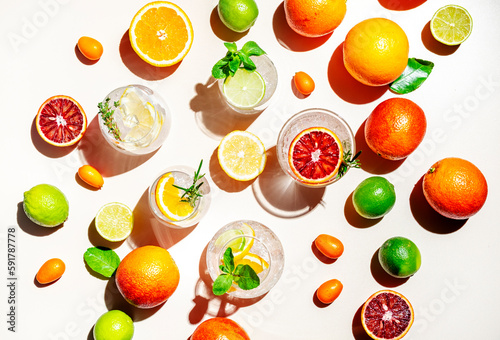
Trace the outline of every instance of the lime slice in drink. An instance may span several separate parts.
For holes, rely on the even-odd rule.
[[[452,46],[460,44],[468,38],[472,30],[473,23],[472,18],[465,8],[455,5],[448,5],[441,8],[436,12],[431,20],[430,25],[431,33],[435,39],[444,44]]]
[[[131,234],[133,227],[133,213],[131,209],[124,204],[116,202],[109,203],[101,207],[95,218],[95,224],[97,232],[105,239],[112,242],[118,242],[124,240]]]
[[[215,243],[215,247],[221,247],[230,241],[226,248],[231,247],[233,254],[235,263],[245,257],[249,252],[252,247],[254,242],[255,232],[251,226],[244,222],[239,229],[234,229],[228,230],[221,234],[217,239]],[[253,236],[251,237],[244,237],[246,236]]]
[[[264,97],[266,87],[264,80],[260,74],[256,71],[251,72],[243,68],[237,70],[234,76],[228,76],[224,82],[223,89],[223,93],[230,104],[240,108],[251,108],[256,106]]]

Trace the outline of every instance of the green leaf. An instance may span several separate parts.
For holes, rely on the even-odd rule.
[[[226,269],[227,267],[227,273],[231,274],[234,270],[234,258],[231,247],[228,247],[224,253],[223,258],[223,264]]]
[[[248,290],[253,289],[259,286],[260,280],[258,276],[254,270],[248,265],[243,265],[239,264],[236,268],[234,272],[234,279],[240,288],[244,290]]]
[[[88,248],[84,255],[84,259],[87,264],[91,269],[100,274],[106,277],[110,278],[116,270],[120,263],[120,259],[118,255],[112,250],[108,248],[102,247],[94,247]]]
[[[253,41],[249,41],[245,43],[241,50],[242,51],[247,55],[250,56],[259,56],[263,54],[266,54],[266,52],[259,47],[258,44]]]
[[[228,63],[228,61],[221,59],[213,66],[212,71],[212,76],[217,79],[225,78],[227,75],[224,71],[224,65],[225,67]]]
[[[238,54],[243,64],[244,68],[250,71],[252,71],[256,69],[256,65],[254,63],[247,54],[242,51],[239,51]]]
[[[233,276],[228,274],[222,274],[218,276],[214,282],[212,290],[214,295],[218,296],[224,294],[229,290],[232,285],[233,280]]]
[[[234,75],[239,68],[240,64],[241,64],[241,60],[239,56],[237,55],[235,55],[233,59],[233,60],[230,61],[228,65],[229,65],[229,69],[231,76],[235,76]]]
[[[229,52],[236,53],[237,51],[237,46],[235,42],[225,42],[224,44],[228,50]]]
[[[391,84],[390,89],[395,92],[400,94],[404,94],[409,93],[415,90],[422,85],[423,82],[427,79],[431,72],[434,66],[434,63],[429,61],[413,58],[409,58],[407,67],[401,75]]]

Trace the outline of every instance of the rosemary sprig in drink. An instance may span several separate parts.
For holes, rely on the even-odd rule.
[[[105,126],[109,129],[108,130],[113,136],[117,141],[122,141],[119,129],[113,117],[115,109],[112,109],[109,104],[110,98],[108,97],[102,102],[98,103],[99,113],[100,114]],[[114,108],[116,108],[121,104],[118,100],[113,103]]]
[[[343,156],[343,161],[341,165],[337,174],[337,178],[340,178],[345,175],[348,169],[353,168],[360,168],[361,163],[360,165],[359,159],[357,159],[361,153],[361,150],[359,151],[351,158],[352,154],[351,150],[346,151]]]
[[[184,188],[173,184],[174,187],[184,191],[183,196],[182,194],[180,202],[189,202],[190,206],[194,208],[198,199],[203,196],[200,192],[200,188],[204,183],[196,183],[204,177],[204,174],[200,175],[200,171],[202,166],[203,160],[201,160],[197,171],[195,171],[193,179],[193,184],[188,188]]]

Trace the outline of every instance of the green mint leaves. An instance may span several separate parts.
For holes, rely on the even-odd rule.
[[[84,259],[87,264],[91,269],[105,277],[110,278],[114,273],[118,267],[120,263],[120,259],[118,255],[111,249],[103,247],[94,247],[88,248],[84,255]]]
[[[248,290],[256,288],[260,285],[260,280],[253,268],[248,265],[239,264],[235,269],[234,262],[234,256],[230,247],[225,250],[222,261],[224,263],[218,267],[223,272],[215,279],[212,290],[215,295],[219,296],[224,294],[231,288],[233,281],[243,290]]]
[[[254,41],[247,41],[239,51],[235,42],[230,43],[228,42],[224,43],[228,51],[224,58],[220,59],[212,68],[212,76],[217,79],[221,79],[234,75],[241,65],[246,69],[250,71],[255,71],[256,67],[252,60],[251,61],[250,56],[259,56],[267,53],[261,49]]]
[[[409,93],[417,89],[427,79],[431,72],[434,66],[434,63],[425,60],[413,58],[409,58],[407,67],[401,75],[391,84],[390,89],[395,92],[399,94],[404,94]]]

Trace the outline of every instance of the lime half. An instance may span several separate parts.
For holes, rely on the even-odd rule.
[[[253,108],[263,99],[266,87],[263,77],[256,71],[249,71],[243,68],[237,70],[234,76],[228,76],[224,82],[223,89],[223,93],[230,104],[236,107],[245,109],[246,108]]]
[[[95,218],[95,223],[96,229],[101,236],[108,241],[115,242],[122,241],[128,237],[131,233],[133,228],[133,213],[131,209],[124,204],[116,202],[109,203],[100,208]]]
[[[468,38],[471,33],[473,24],[472,18],[465,8],[455,5],[448,5],[441,8],[436,12],[431,20],[430,25],[431,32],[434,38],[444,44],[452,46],[461,44],[463,42]]]

